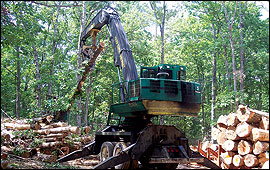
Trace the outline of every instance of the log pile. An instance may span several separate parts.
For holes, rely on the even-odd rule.
[[[45,117],[28,120],[19,120],[1,119],[1,167],[7,167],[7,161],[3,161],[4,164],[2,164],[2,155],[14,155],[23,158],[30,158],[34,157],[44,162],[55,162],[59,158],[79,149],[93,140],[93,137],[89,135],[90,130],[89,126],[82,128],[82,129],[76,126],[71,126],[64,122],[53,122],[53,116],[45,116]]]
[[[222,163],[221,164],[222,168],[228,169],[235,168],[239,169],[262,168],[269,168],[269,113],[251,109],[248,107],[240,104],[236,113],[231,113],[227,115],[222,115],[218,118],[217,123],[217,127],[212,130],[212,138],[225,150],[220,155]],[[209,148],[214,148],[211,146],[217,144],[211,144],[207,141],[202,145],[205,152]]]

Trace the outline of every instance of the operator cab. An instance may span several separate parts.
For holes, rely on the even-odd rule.
[[[164,79],[181,80],[185,80],[186,78],[186,68],[185,66],[171,65],[166,64],[162,64],[154,67],[141,67],[141,78],[151,78]]]

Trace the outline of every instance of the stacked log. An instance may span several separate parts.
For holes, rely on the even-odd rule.
[[[230,113],[227,115],[222,115],[218,118],[217,123],[217,128],[212,129],[212,137],[225,151],[220,156],[222,162],[221,164],[222,168],[226,168],[228,169],[235,168],[239,169],[262,168],[269,167],[269,113],[264,112],[252,109],[248,107],[240,104],[236,113]],[[216,144],[210,144],[209,142],[202,146],[205,146],[204,150]]]
[[[1,148],[1,154],[11,154],[16,155],[23,158],[31,158],[37,156],[39,161],[47,162],[55,162],[59,158],[79,149],[93,140],[93,137],[89,135],[90,127],[84,127],[82,131],[80,127],[75,126],[71,126],[64,122],[53,122],[53,116],[45,116],[41,118],[37,118],[30,120],[13,120],[1,119],[1,139],[2,143]],[[6,163],[0,165],[3,167],[6,167]]]

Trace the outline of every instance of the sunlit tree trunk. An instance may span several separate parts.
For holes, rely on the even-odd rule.
[[[39,64],[38,55],[35,45],[33,45],[32,48],[33,48],[33,52],[35,60],[36,72],[35,77],[37,82],[38,80],[38,83],[40,79]],[[39,83],[36,88],[37,94],[37,100],[38,110],[42,109],[41,108],[41,88]],[[42,112],[40,112],[40,116],[42,116]]]
[[[20,47],[17,47],[16,52],[17,50],[17,72],[16,76],[17,80],[16,86],[17,84],[16,89],[16,118],[18,119],[20,118],[21,108],[20,104],[21,102],[20,103],[21,99],[21,95],[20,84],[21,83],[20,80],[21,74],[20,70],[21,72],[20,63],[20,55],[19,53]]]
[[[81,17],[81,21],[80,32],[78,42],[78,47],[77,64],[77,70],[79,71],[82,65],[82,61],[81,52],[82,50],[80,44],[81,34],[85,27],[86,15],[86,3],[85,1],[81,2],[83,3],[83,9],[82,9],[83,11]],[[77,100],[77,105],[78,111],[76,117],[77,122],[77,126],[81,126],[82,122],[82,112],[83,114],[82,109],[81,98],[80,96]],[[77,84],[81,79],[80,71],[77,75]]]
[[[55,51],[57,44],[56,40],[57,38],[56,39],[57,33],[58,21],[60,6],[57,7],[57,8],[55,21],[53,26],[54,26],[53,42],[52,47],[52,54],[53,60],[51,61],[50,74],[51,78],[53,76],[54,68],[54,63]],[[51,96],[52,94],[52,81],[51,79],[48,85],[48,95]],[[61,1],[59,5],[61,5],[62,2]]]
[[[214,127],[213,123],[215,119],[215,111],[216,95],[216,51],[214,51],[212,61],[212,94],[211,99],[212,97],[211,110],[211,123],[212,121],[211,127],[211,131],[212,131]],[[216,35],[216,31],[213,24],[212,23],[213,34],[213,38],[215,42],[217,38]],[[213,144],[213,139],[211,139],[211,140]]]
[[[232,35],[232,28],[234,21],[235,15],[237,8],[238,3],[236,0],[235,5],[235,10],[233,14],[233,19],[232,17],[231,24],[227,14],[227,10],[225,6],[225,2],[223,0],[223,7],[225,12],[225,16],[227,23],[229,31],[229,36],[231,47],[232,62],[233,72],[234,87],[235,97],[235,112],[238,107],[238,103],[237,88],[237,77],[236,72],[237,72],[236,68],[235,57],[235,50],[234,43]]]
[[[247,3],[247,0],[243,9],[243,13],[242,15],[241,6],[242,6],[240,1],[239,6],[240,23],[240,91],[243,91],[244,87],[244,71],[245,57],[243,47],[243,27],[244,25],[243,20],[245,16],[245,11],[244,11],[246,7]],[[242,104],[243,103],[243,99],[241,99]]]

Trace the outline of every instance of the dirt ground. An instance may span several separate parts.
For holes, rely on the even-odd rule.
[[[96,155],[91,155],[84,158],[82,158],[62,163],[46,163],[39,161],[34,157],[30,159],[20,159],[15,157],[11,157],[5,160],[9,162],[7,169],[91,169],[100,162],[98,156]],[[190,164],[179,164],[177,168],[175,169],[210,169],[208,168],[194,163]]]

